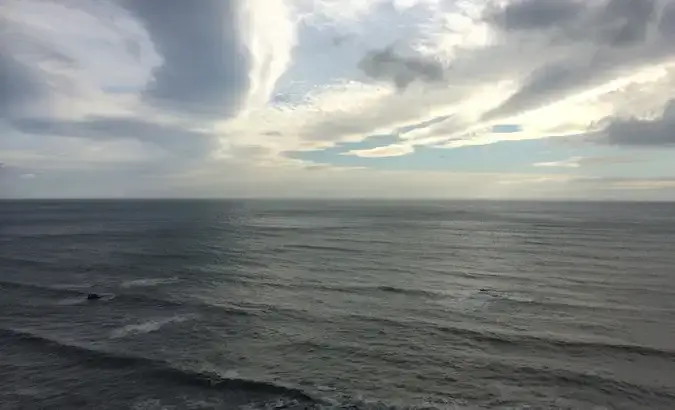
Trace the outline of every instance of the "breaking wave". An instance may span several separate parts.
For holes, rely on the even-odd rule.
[[[142,323],[127,325],[114,330],[111,333],[111,338],[115,339],[138,334],[145,334],[157,331],[166,325],[184,322],[196,318],[196,315],[177,315],[170,317],[147,321]]]

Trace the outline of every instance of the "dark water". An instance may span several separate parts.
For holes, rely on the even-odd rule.
[[[408,407],[514,409],[675,409],[675,204],[638,204],[339,202],[107,202],[0,202],[0,409],[122,409],[403,408]],[[87,292],[103,293],[103,300],[86,301]]]

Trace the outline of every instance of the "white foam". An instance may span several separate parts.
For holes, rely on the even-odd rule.
[[[138,334],[145,334],[154,332],[169,324],[184,322],[195,318],[195,315],[177,315],[175,316],[152,320],[141,323],[128,325],[118,328],[112,331],[110,336],[115,339]]]
[[[144,287],[157,286],[159,285],[175,283],[180,280],[176,277],[170,277],[168,278],[144,278],[127,281],[124,282],[120,285],[125,288],[136,287]]]
[[[227,370],[223,375],[224,378],[232,379],[237,378],[241,377],[240,376],[239,372],[236,370]]]
[[[136,402],[132,405],[132,410],[164,410],[173,409],[174,407],[165,406],[159,399],[145,399],[140,401]]]

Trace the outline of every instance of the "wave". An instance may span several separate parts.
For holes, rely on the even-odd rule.
[[[196,315],[176,315],[170,317],[154,320],[143,322],[143,323],[128,325],[115,329],[111,333],[111,338],[117,339],[118,338],[122,338],[130,335],[151,333],[160,329],[166,325],[174,323],[181,323],[196,318]]]
[[[350,248],[335,246],[322,245],[300,244],[295,245],[288,245],[284,246],[284,249],[293,249],[315,251],[325,251],[345,253],[349,253],[350,254],[363,252],[359,249]]]
[[[442,292],[432,291],[420,289],[406,288],[391,286],[387,286],[384,285],[371,288],[349,288],[351,289],[360,290],[364,290],[375,289],[382,292],[400,294],[406,295],[423,296],[435,298],[440,298],[449,297],[449,295]]]
[[[554,348],[560,348],[567,351],[572,350],[589,353],[594,350],[599,350],[595,354],[603,353],[630,354],[645,356],[650,356],[675,361],[675,350],[661,349],[655,347],[610,341],[590,340],[577,340],[558,338],[547,336],[519,334],[504,332],[494,332],[482,331],[454,326],[449,326],[429,321],[419,320],[413,322],[408,320],[396,320],[359,314],[348,315],[360,321],[369,321],[396,327],[404,326],[413,328],[419,331],[423,330],[421,326],[425,327],[427,332],[436,332],[461,337],[471,344],[479,343],[497,345],[510,345],[516,348],[530,350],[534,348],[542,350]]]
[[[547,348],[554,347],[561,348],[567,351],[572,350],[577,350],[588,353],[589,350],[598,350],[598,353],[607,353],[611,352],[619,354],[628,354],[657,357],[669,360],[675,360],[675,350],[660,349],[654,347],[623,343],[596,341],[570,340],[548,337],[543,337],[528,335],[502,334],[488,334],[474,331],[470,331],[474,340],[493,344],[510,345],[516,346],[520,348]]]
[[[451,334],[465,339],[472,344],[508,345],[517,348],[534,348],[543,349],[560,348],[564,350],[596,350],[600,353],[632,354],[659,357],[670,360],[675,360],[675,350],[666,350],[648,346],[608,341],[593,341],[573,340],[544,336],[481,331],[446,325],[427,320],[410,321],[359,314],[348,314],[347,316],[359,321],[373,321],[395,326],[409,326],[430,332],[439,332]],[[305,320],[311,312],[301,312],[291,309],[268,305],[251,303],[249,307],[234,306],[189,300],[171,300],[143,294],[106,294],[110,300],[114,297],[116,302],[172,308],[193,308],[201,312],[213,311],[220,314],[224,311],[229,314],[247,316],[255,316],[271,312],[286,314],[302,314]],[[4,281],[0,281],[0,286],[22,288],[53,293],[58,296],[70,296],[56,301],[56,305],[78,304],[86,302],[86,294],[80,290]],[[321,286],[321,288],[346,292],[371,292],[376,291],[392,293],[415,294],[436,297],[440,296],[449,297],[439,292],[401,288],[389,286],[365,287],[339,287]],[[126,330],[127,334],[154,331],[155,326],[164,326],[172,321],[164,323],[167,319],[161,319],[155,323],[149,323],[132,325]],[[540,303],[523,301],[519,302],[514,300],[513,303]],[[123,334],[122,329],[118,329],[119,334]],[[484,303],[489,303],[489,299]]]
[[[167,278],[144,278],[125,281],[121,285],[122,288],[145,287],[150,287],[155,286],[175,283],[179,281],[180,279],[176,277],[171,277]]]
[[[220,313],[225,312],[232,315],[253,316],[257,314],[261,309],[241,307],[231,305],[206,303],[193,300],[175,300],[143,294],[129,293],[110,293],[100,292],[103,298],[95,302],[108,301],[115,299],[121,303],[132,303],[145,306],[175,308],[191,308],[209,310],[213,310]],[[57,299],[52,304],[56,306],[60,305],[62,306],[75,305],[88,302],[86,297],[88,293],[82,291],[79,287],[74,289],[65,287],[58,285],[45,285],[6,281],[0,280],[0,289],[4,287],[9,288],[39,292],[52,295]]]
[[[603,374],[593,371],[582,371],[560,367],[528,365],[523,363],[503,361],[498,357],[491,357],[487,360],[473,360],[464,368],[466,380],[483,380],[487,382],[495,380],[502,380],[522,386],[548,386],[559,392],[570,391],[593,390],[621,400],[648,400],[652,406],[646,406],[638,408],[653,408],[654,401],[662,401],[670,406],[662,408],[672,408],[672,404],[675,400],[675,393],[663,385],[648,385],[633,381],[620,380],[609,374]],[[369,360],[376,358],[400,367],[410,366],[412,362],[397,355],[393,355],[385,351],[357,344],[346,343],[336,344],[307,340],[297,345],[302,345],[310,351],[322,349],[331,349],[339,351],[343,351],[353,357],[363,357]],[[526,403],[521,403],[516,407],[505,408],[541,408],[536,406],[532,407]],[[461,377],[454,381],[461,382]],[[486,408],[503,408],[489,406]],[[449,366],[454,367],[452,363],[448,362]]]
[[[64,295],[64,294],[75,295],[82,295],[84,294],[81,289],[74,289],[62,286],[63,285],[46,285],[12,281],[0,280],[0,288],[4,288],[22,290],[31,290],[41,292],[57,294]]]
[[[250,397],[250,405],[246,407],[251,410],[264,409],[285,409],[289,410],[312,409],[404,409],[473,408],[468,406],[453,405],[439,406],[435,403],[415,407],[411,406],[386,404],[380,401],[367,401],[344,396],[333,399],[324,398],[298,388],[277,383],[240,378],[230,373],[220,374],[215,372],[179,367],[167,361],[130,355],[125,353],[102,350],[37,334],[27,330],[0,328],[0,338],[17,343],[26,343],[36,345],[41,351],[50,350],[83,362],[88,366],[106,369],[132,369],[148,376],[183,385],[194,386],[206,389],[223,389]],[[588,389],[601,391],[614,397],[623,397],[637,402],[644,398],[671,403],[675,396],[671,393],[662,389],[614,379],[604,375],[581,372],[557,368],[540,367],[491,361],[476,365],[474,369],[492,378],[496,375],[515,381],[520,385],[549,385],[559,389]],[[359,351],[346,346],[353,355]],[[372,356],[375,352],[370,350],[367,355]]]
[[[480,308],[485,307],[490,303],[511,303],[515,305],[524,305],[560,308],[565,309],[588,309],[618,312],[643,312],[647,310],[658,312],[665,310],[652,307],[638,307],[623,305],[586,302],[576,300],[558,301],[543,297],[535,298],[520,294],[499,291],[492,289],[466,289],[469,293],[459,297],[454,293],[435,290],[416,288],[410,288],[388,285],[336,285],[303,282],[295,283],[261,279],[239,275],[240,276],[222,276],[219,281],[254,287],[262,286],[276,288],[302,290],[315,290],[331,292],[371,295],[378,292],[407,295],[434,300],[453,300],[460,303],[466,303],[468,307]],[[452,275],[474,279],[483,276],[490,276],[499,279],[500,275],[486,275],[475,276],[460,273]]]
[[[124,368],[132,368],[141,370],[155,377],[182,384],[211,389],[224,389],[278,396],[285,399],[291,399],[307,403],[318,403],[322,401],[313,397],[308,393],[300,389],[275,383],[232,377],[227,377],[214,372],[190,369],[175,366],[168,362],[162,360],[131,355],[120,352],[105,351],[37,334],[27,330],[0,328],[0,337],[10,339],[18,343],[27,343],[36,345],[43,349],[53,350],[65,355],[72,356],[79,360],[85,360],[88,365],[93,365],[97,367],[117,369]]]
[[[654,400],[661,400],[671,405],[675,398],[675,394],[661,388],[649,387],[639,384],[619,380],[598,374],[581,372],[559,368],[539,367],[492,362],[483,366],[487,372],[508,375],[510,379],[516,380],[520,385],[535,384],[539,385],[543,383],[560,388],[565,387],[573,389],[590,389],[601,391],[611,397],[620,397],[627,398],[635,404],[643,398],[648,398],[650,402]],[[655,408],[650,405],[645,408]]]
[[[522,306],[549,308],[569,309],[635,313],[647,310],[657,312],[669,310],[652,307],[637,307],[624,305],[596,303],[574,300],[554,300],[544,297],[536,298],[489,289],[466,289],[467,293],[462,296],[452,293],[435,290],[387,285],[349,285],[310,283],[286,283],[277,281],[229,275],[221,277],[219,281],[239,284],[244,286],[257,287],[262,286],[295,290],[307,290],[370,295],[381,293],[405,295],[433,300],[455,302],[459,308],[480,309],[486,308],[495,303]],[[162,306],[193,306],[203,308],[223,308],[234,314],[255,314],[254,310],[214,303],[195,300],[170,300],[164,297],[135,293],[118,293],[117,298],[143,304],[153,303]],[[88,284],[59,284],[47,285],[6,281],[0,279],[0,287],[32,289],[57,294],[63,292],[74,297],[59,303],[63,305],[74,304],[73,299],[87,294],[82,291],[93,287]],[[176,282],[181,280],[175,277],[168,278],[142,278],[123,282],[121,288],[130,290]]]
[[[218,279],[219,281],[248,286],[263,286],[277,288],[303,290],[314,290],[343,293],[373,294],[379,292],[405,294],[415,296],[422,296],[430,298],[447,298],[453,296],[444,292],[421,289],[408,288],[386,285],[333,285],[303,282],[301,283],[287,283],[270,280],[258,279],[241,276],[226,276]]]

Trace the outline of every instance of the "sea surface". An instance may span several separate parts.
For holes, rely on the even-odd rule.
[[[394,409],[675,409],[675,204],[615,203],[294,201],[0,201],[0,409]],[[90,292],[100,293],[101,300],[87,301]]]

